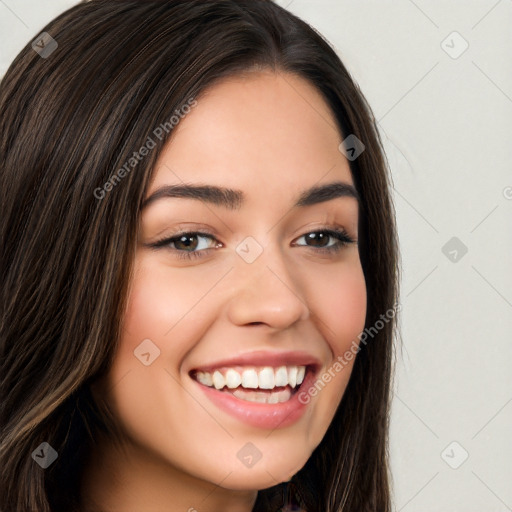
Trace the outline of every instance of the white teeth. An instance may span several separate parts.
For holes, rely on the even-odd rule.
[[[278,403],[278,393],[271,393],[268,397],[266,403],[272,404],[274,403]]]
[[[288,386],[293,389],[301,385],[304,380],[306,372],[306,366],[282,366],[275,368],[269,366],[260,368],[249,368],[241,370],[240,367],[234,368],[225,368],[212,372],[198,371],[195,376],[196,380],[202,384],[220,390],[226,387],[233,390],[244,389],[252,389],[271,390],[275,388],[282,388]],[[262,398],[258,396],[252,401],[258,401]],[[266,393],[265,402],[270,395]],[[276,402],[266,402],[269,403],[278,403]]]
[[[303,367],[298,367],[296,382],[298,385],[302,384],[303,381],[305,376],[305,367],[301,366]]]
[[[225,378],[227,387],[231,389],[237,388],[242,382],[242,378],[238,372],[232,369],[228,369],[226,373],[226,377]]]
[[[275,375],[275,386],[278,387],[285,386],[288,384],[288,380],[287,371],[285,366],[281,366],[276,370]]]
[[[268,393],[263,391],[249,391],[242,388],[238,388],[232,392],[235,397],[245,401],[270,404],[281,403],[288,401],[291,397],[291,393],[289,389],[281,391]]]
[[[198,372],[197,375],[197,380],[201,383],[207,386],[212,387],[213,385],[212,375],[210,373],[202,372]]]
[[[272,389],[275,387],[274,370],[270,367],[264,367],[259,373],[259,389]]]
[[[298,370],[296,366],[292,366],[287,368],[288,372],[288,380],[289,384],[291,387],[295,387],[297,383],[297,374]]]
[[[267,397],[260,393],[254,393],[254,395],[250,401],[253,401],[259,403],[266,403],[267,399]]]
[[[254,369],[249,369],[251,370],[244,370],[242,374],[242,386],[245,388],[254,389],[258,388],[258,375]]]
[[[222,389],[225,385],[225,381],[224,377],[219,371],[215,371],[212,378],[213,380],[213,385],[214,385],[216,389]]]

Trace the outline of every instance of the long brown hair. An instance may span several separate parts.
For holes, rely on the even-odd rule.
[[[397,304],[399,268],[395,221],[384,154],[372,112],[358,87],[330,45],[306,23],[268,0],[92,0],[69,9],[42,29],[58,43],[45,57],[29,43],[13,61],[0,85],[0,187],[2,196],[0,217],[1,277],[0,374],[2,395],[0,415],[1,441],[0,511],[5,512],[80,512],[79,483],[84,462],[100,431],[117,440],[116,423],[105,404],[93,398],[90,386],[108,371],[118,341],[134,256],[140,209],[156,160],[172,131],[154,139],[157,146],[107,193],[97,194],[114,173],[146,142],[149,135],[184,105],[224,77],[257,68],[294,73],[314,84],[334,113],[342,137],[353,134],[365,144],[365,151],[349,165],[360,197],[359,250],[368,293],[366,327],[370,327]],[[287,483],[259,492],[254,511],[269,512],[283,505],[283,492],[309,512],[390,511],[390,496],[387,455],[389,399],[396,315],[379,329],[357,355],[346,392],[325,437],[302,469]],[[45,470],[33,461],[32,453],[45,441],[58,453],[57,460]]]

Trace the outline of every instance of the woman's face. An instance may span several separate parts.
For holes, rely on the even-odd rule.
[[[358,237],[358,202],[342,185],[353,185],[347,159],[338,148],[342,140],[331,111],[313,86],[294,75],[260,71],[244,78],[232,78],[213,86],[178,124],[171,141],[160,156],[146,198],[151,198],[143,208],[135,266],[119,348],[109,376],[111,406],[127,433],[127,442],[181,473],[232,489],[264,489],[291,478],[305,463],[326,432],[347,385],[353,362],[334,371],[336,359],[351,347],[365,326],[366,290],[357,244],[346,240]],[[308,393],[314,381],[330,371],[331,379],[316,392]],[[320,192],[315,189],[336,183],[340,186]],[[186,192],[185,187],[207,187]],[[338,239],[334,231],[347,232]]]

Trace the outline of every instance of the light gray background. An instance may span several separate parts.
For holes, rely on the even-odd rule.
[[[392,413],[391,452],[396,512],[497,512],[512,511],[512,240],[512,0],[414,0],[283,0],[277,2],[310,23],[329,39],[370,102],[379,125],[391,167],[402,256],[402,351],[399,355]],[[0,0],[0,77],[23,46],[34,39],[49,20],[78,2],[69,0]],[[458,237],[454,245],[441,250],[452,237]]]

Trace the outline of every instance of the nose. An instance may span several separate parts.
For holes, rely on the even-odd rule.
[[[303,292],[300,288],[297,277],[293,275],[293,269],[284,259],[279,249],[267,246],[255,261],[248,263],[241,258],[237,259],[235,271],[231,277],[234,283],[228,307],[228,316],[231,322],[239,326],[251,324],[263,324],[276,329],[284,329],[301,320],[309,318],[309,309]]]

